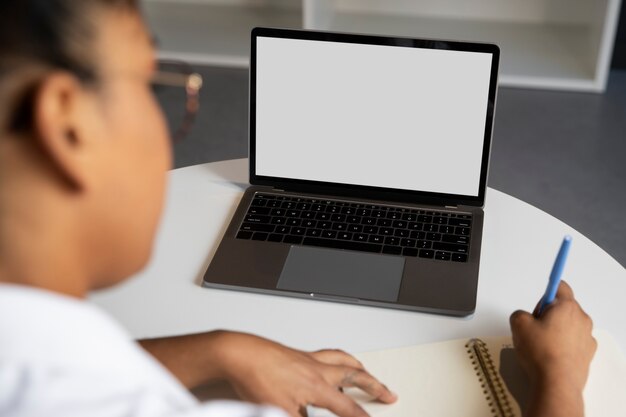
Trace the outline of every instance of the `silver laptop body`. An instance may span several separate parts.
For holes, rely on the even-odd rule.
[[[250,185],[247,189],[204,276],[202,286],[461,316],[471,315],[475,311],[483,224],[483,211],[497,90],[499,51],[496,45],[475,43],[263,28],[254,28],[251,37],[250,86]]]

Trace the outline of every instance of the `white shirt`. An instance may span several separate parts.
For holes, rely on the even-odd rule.
[[[47,291],[16,285],[0,284],[0,417],[250,417],[286,417],[281,410],[231,401],[218,401],[201,404],[187,391],[185,387],[158,362],[136,344],[128,334],[102,311],[87,302]]]

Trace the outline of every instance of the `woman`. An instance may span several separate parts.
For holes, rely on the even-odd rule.
[[[396,396],[366,371],[354,357],[336,350],[301,352],[252,335],[224,331],[135,342],[105,314],[84,300],[90,290],[112,286],[144,267],[149,257],[161,208],[171,153],[165,123],[151,90],[151,81],[157,80],[153,46],[134,0],[4,0],[0,5],[0,175],[0,416],[256,416],[303,415],[308,404],[326,408],[343,417],[367,416],[357,404],[342,393],[340,387],[357,386],[385,404],[395,402]],[[568,286],[563,285],[553,306],[539,320],[522,311],[512,315],[512,329],[518,353],[532,380],[535,394],[532,415],[576,415],[582,413],[582,391],[596,343],[591,336],[591,322],[574,299]],[[271,407],[221,402],[199,405],[186,389],[217,379],[228,379],[242,399]]]

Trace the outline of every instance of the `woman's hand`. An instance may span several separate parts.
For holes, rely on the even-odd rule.
[[[361,407],[341,391],[342,387],[358,387],[383,403],[393,403],[397,397],[366,371],[354,357],[339,350],[323,350],[311,353],[292,349],[269,340],[248,334],[223,331],[216,331],[200,334],[145,340],[138,343],[165,366],[188,388],[193,388],[214,380],[227,379],[242,400],[279,406],[293,417],[304,416],[307,404],[328,409],[341,417],[363,417],[368,416]]]
[[[298,417],[305,414],[306,405],[312,405],[327,409],[342,417],[364,417],[368,414],[353,400],[342,392],[342,387],[358,387],[380,401],[386,403],[393,403],[398,398],[363,368],[362,364],[349,354],[336,350],[323,350],[311,353],[292,349],[268,340],[247,334],[237,333],[225,333],[223,337],[224,349],[220,349],[225,375],[242,399],[257,403],[267,403],[281,407],[292,417]]]
[[[523,311],[517,311],[511,315],[510,321],[514,345],[522,365],[530,377],[532,394],[529,416],[574,416],[583,414],[582,392],[588,376],[589,367],[597,346],[592,334],[592,320],[582,309],[575,299],[571,287],[563,281],[559,287],[555,301],[543,310],[542,316],[538,317]]]

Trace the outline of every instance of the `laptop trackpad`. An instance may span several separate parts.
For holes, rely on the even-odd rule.
[[[368,253],[301,246],[292,246],[277,284],[277,289],[326,295],[331,295],[390,302],[397,301],[405,262],[403,257]]]

